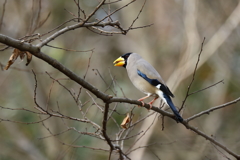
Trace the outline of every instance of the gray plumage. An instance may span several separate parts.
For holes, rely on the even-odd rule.
[[[160,82],[165,85],[165,83],[159,74],[152,65],[151,65],[139,55],[136,53],[132,53],[128,58],[126,67],[128,75],[131,81],[137,89],[138,89],[146,94],[157,95],[158,97],[157,93],[158,89],[154,86],[138,75],[137,70],[137,69],[146,74],[148,78],[152,79],[156,79]]]
[[[152,101],[148,103],[151,106],[154,101],[159,97],[161,97],[166,104],[171,108],[176,117],[178,121],[182,122],[183,120],[178,111],[174,105],[170,97],[174,97],[173,95],[159,74],[151,64],[150,64],[139,55],[136,53],[126,53],[114,61],[115,66],[122,66],[126,68],[129,77],[134,86],[141,91],[148,95],[138,100],[140,101],[144,104],[142,101],[147,98],[151,96],[155,97]]]

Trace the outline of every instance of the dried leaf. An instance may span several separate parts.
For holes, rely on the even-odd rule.
[[[130,120],[129,112],[127,115],[123,120],[121,124],[121,127],[125,129],[127,129],[128,128],[127,124],[129,123],[131,119]]]
[[[25,52],[23,52],[19,50],[17,51],[19,51],[19,55],[21,60],[25,57]]]
[[[31,62],[32,56],[33,55],[29,52],[25,51],[20,51],[20,50],[15,48],[13,51],[13,52],[9,59],[8,63],[5,68],[5,70],[8,70],[9,68],[15,61],[18,57],[19,55],[20,59],[23,59],[25,56],[26,53],[27,57],[27,61],[26,65],[27,65]]]
[[[26,53],[27,57],[27,61],[26,66],[31,62],[32,58],[32,54],[31,53],[27,51]]]
[[[18,57],[19,56],[21,51],[17,49],[14,49],[13,53],[12,54],[9,59],[8,63],[5,68],[5,70],[9,70],[8,69],[14,62]]]

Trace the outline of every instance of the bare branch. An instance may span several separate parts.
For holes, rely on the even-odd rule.
[[[39,121],[33,122],[24,122],[11,120],[5,119],[0,118],[0,122],[3,121],[5,121],[14,123],[27,124],[27,125],[31,124],[35,124],[40,123],[49,119],[50,118],[52,117],[50,116],[48,116],[48,117]]]
[[[81,22],[70,26],[68,26],[56,32],[44,40],[40,43],[36,45],[36,47],[40,47],[40,48],[56,38],[61,35],[71,30],[72,30],[83,27],[89,27],[96,26],[103,27],[107,25],[112,26],[119,25],[119,22],[118,21],[112,22],[101,22],[103,23],[95,22],[87,23],[84,21],[85,22]]]
[[[156,119],[157,115],[158,114],[156,114],[153,121],[152,122],[144,132],[132,145],[126,152],[127,155],[131,153],[133,151],[137,149],[135,149],[130,150],[135,144],[136,143],[146,134],[146,133],[153,125]]]
[[[94,10],[92,13],[87,16],[88,17],[84,19],[84,23],[88,22],[89,19],[99,10],[102,5],[104,5],[104,4],[106,0],[102,0]]]
[[[139,131],[141,132],[137,133],[134,135],[127,137],[125,137],[121,139],[112,140],[110,140],[114,142],[117,141],[121,141],[130,139],[135,137],[143,133],[145,131]]]
[[[43,18],[43,20],[39,22],[38,26],[36,27],[37,29],[43,26],[50,16],[51,14],[51,13],[50,11],[44,20]]]
[[[240,155],[238,155],[232,151],[227,147],[220,143],[214,138],[207,135],[201,131],[196,128],[191,126],[187,123],[183,122],[185,123],[183,123],[185,127],[196,133],[204,138],[208,140],[217,146],[221,148],[227,152],[231,155],[235,157],[235,158],[239,160],[240,159]]]
[[[64,25],[72,21],[78,20],[76,19],[78,18],[75,18],[68,20],[59,25],[51,30],[41,35],[42,37],[60,28]]]
[[[136,27],[132,27],[130,28],[131,30],[144,28],[149,27],[150,27],[155,24],[147,24],[149,25],[145,25]]]
[[[105,106],[103,118],[102,125],[102,131],[103,135],[111,149],[112,150],[114,150],[114,146],[111,141],[106,132],[107,132],[107,121],[108,117],[109,105],[110,104],[106,103]]]
[[[114,152],[119,154],[119,159],[129,158],[125,154],[140,148],[138,146],[134,149],[130,148],[126,153],[123,152],[124,140],[140,135],[136,142],[145,135],[154,122],[142,133],[140,130],[137,134],[129,136],[134,127],[152,114],[156,113],[159,113],[164,117],[168,117],[175,120],[175,116],[171,113],[164,111],[159,108],[154,106],[151,108],[154,112],[135,122],[130,121],[129,130],[119,130],[116,140],[110,138],[107,132],[107,123],[109,119],[113,119],[117,126],[119,126],[114,120],[112,116],[113,113],[121,113],[117,111],[116,112],[117,104],[115,104],[114,108],[111,112],[109,104],[116,102],[138,105],[143,104],[138,101],[125,98],[114,97],[111,95],[106,94],[85,80],[87,74],[90,67],[91,58],[92,54],[91,54],[85,74],[82,78],[77,75],[57,61],[42,52],[41,49],[44,46],[51,46],[47,44],[56,38],[71,30],[84,27],[89,29],[94,29],[94,32],[102,35],[125,34],[130,30],[151,26],[152,25],[147,25],[140,27],[133,27],[133,26],[140,16],[147,0],[145,0],[136,18],[132,22],[126,31],[125,31],[118,21],[112,21],[111,16],[122,9],[135,2],[134,0],[129,2],[111,13],[110,3],[117,3],[118,1],[106,3],[106,0],[100,0],[95,9],[87,16],[80,7],[79,0],[73,0],[78,8],[78,15],[76,16],[72,13],[75,18],[65,22],[52,30],[43,35],[38,34],[38,38],[32,35],[18,40],[0,34],[0,42],[23,51],[28,51],[35,56],[44,61],[61,72],[79,85],[80,89],[76,99],[75,94],[57,80],[48,75],[53,79],[52,87],[54,82],[56,81],[65,88],[75,100],[77,102],[83,88],[87,90],[87,94],[92,98],[88,100],[93,102],[87,109],[85,113],[80,110],[81,113],[84,118],[82,119],[69,116],[64,114],[57,103],[58,110],[55,111],[48,109],[47,105],[43,107],[37,103],[37,77],[33,70],[35,82],[34,93],[34,103],[38,112],[33,112],[35,114],[48,116],[48,118],[53,117],[60,118],[68,129],[77,132],[81,135],[86,135],[98,138],[107,142],[110,148],[109,160],[111,157],[111,153]],[[238,159],[239,159],[239,155],[238,155],[212,137],[189,125],[188,122],[203,115],[238,102],[240,98],[235,100],[199,113],[183,121],[182,125],[203,137],[209,141]],[[95,105],[103,112],[103,117],[102,126],[92,121],[85,116],[90,107]],[[183,102],[180,110],[183,108],[186,101],[189,96],[209,88],[216,85],[222,81],[195,92],[190,93],[190,90],[195,78],[195,76],[202,52],[205,39],[204,37],[202,44],[201,50],[198,56],[197,62],[192,76],[192,80],[187,90],[186,96]],[[92,125],[97,132],[79,131],[75,128],[69,128],[64,120],[71,120]],[[106,4],[108,5],[109,9],[106,16],[102,19],[91,22],[89,21],[96,13],[99,10]],[[41,1],[39,1],[39,7],[35,17],[37,17],[31,22],[39,25],[32,25],[32,31],[36,30],[36,26],[39,27],[43,24],[39,23],[41,7]],[[115,81],[114,76],[111,76],[112,81],[109,85],[97,70],[98,73],[108,87],[107,89],[111,88]],[[76,147],[91,148],[91,147],[73,145],[71,144],[67,144],[59,140],[64,145],[68,145],[71,147]],[[72,21],[77,22],[76,24],[67,26],[61,29],[60,28],[67,23]],[[56,32],[43,40],[40,39],[42,37],[54,31]],[[105,26],[113,27],[114,31],[103,30]],[[45,126],[44,126],[52,136],[56,136],[62,133],[54,134]],[[98,98],[101,99],[105,105],[104,109],[102,104],[95,100]],[[30,43],[36,40],[40,40],[40,43],[34,45]],[[53,47],[55,48],[69,51],[71,50],[58,47]],[[143,106],[148,109],[151,107],[147,104]],[[46,119],[34,123],[42,122],[43,126]],[[48,99],[50,98],[52,86],[49,92]],[[50,14],[48,14],[43,23],[47,20]],[[154,120],[156,119],[159,114],[156,114]],[[115,91],[111,90],[116,96]],[[81,15],[85,19],[81,19]],[[31,112],[31,111],[26,110],[27,112]],[[118,143],[122,143],[119,146]],[[103,150],[108,152],[109,150]],[[114,144],[116,141],[117,145]],[[98,148],[93,148],[99,150]]]
[[[145,148],[156,145],[156,144],[160,144],[158,143],[160,142],[155,142],[144,146],[140,146],[130,151],[133,152],[141,148]],[[164,143],[160,143],[162,145],[169,145],[174,143],[177,141],[172,141],[174,142]]]
[[[85,119],[81,119],[77,118],[64,115],[58,112],[57,114],[53,113],[50,112],[42,108],[37,102],[37,98],[36,98],[37,93],[36,89],[37,91],[37,82],[36,73],[35,75],[34,71],[32,71],[34,75],[35,81],[34,96],[34,101],[37,107],[35,108],[37,109],[44,114],[54,117],[60,118],[64,118],[66,119],[78,121],[80,122],[92,124],[92,127],[93,125],[96,129],[100,130],[101,127],[97,124],[91,121],[86,118]]]
[[[24,69],[16,67],[12,67],[12,65],[9,69],[17,70],[18,71],[25,72],[32,73],[32,70],[28,69]],[[2,70],[3,70],[6,65],[5,65],[0,62],[0,66]],[[45,72],[41,72],[35,71],[36,74],[45,74]],[[51,74],[53,73],[48,73]]]
[[[83,51],[76,50],[63,48],[59,47],[57,47],[50,45],[46,44],[46,46],[57,49],[65,50],[66,51],[79,52],[93,52],[94,50],[94,48],[92,49],[87,50]]]
[[[74,0],[75,3],[78,9],[78,22],[80,22],[80,18],[81,16],[80,17],[81,10],[79,2],[79,0],[78,1],[77,3],[76,0]]]
[[[24,111],[36,114],[44,114],[42,113],[41,113],[33,111],[23,108],[12,108],[0,106],[0,108],[9,110],[18,111]]]
[[[219,81],[209,86],[202,89],[196,91],[189,94],[189,96],[199,92],[203,91],[212,87],[220,83],[225,83],[223,81],[225,80],[220,80],[222,81]]]
[[[189,92],[195,78],[196,71],[198,66],[199,60],[200,62],[200,57],[203,50],[203,45],[205,40],[205,36],[202,42],[200,51],[198,55],[197,63],[196,63],[192,77],[192,80],[189,85],[186,93],[185,99],[184,99],[181,107],[180,108],[179,113],[181,111],[189,95]]]
[[[93,26],[93,27],[90,28],[90,26],[88,29],[93,32],[100,35],[108,36],[112,36],[116,34],[124,34],[122,32],[118,31],[110,31],[112,32],[106,31],[104,30]]]
[[[240,97],[234,100],[218,106],[210,108],[211,109],[206,110],[194,115],[193,116],[186,119],[186,122],[188,122],[203,115],[204,114],[210,114],[211,111],[212,113],[212,111],[220,109],[225,107],[239,102],[240,101]]]
[[[7,0],[5,0],[3,3],[2,16],[1,14],[0,23],[0,32],[1,30],[3,25],[3,21],[5,12],[5,8],[6,6]]]
[[[144,0],[144,2],[137,16],[133,21],[132,23],[127,30],[127,32],[130,30],[139,17],[142,12],[143,9],[145,5],[147,0]]]

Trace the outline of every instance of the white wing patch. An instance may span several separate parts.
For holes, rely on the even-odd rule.
[[[162,100],[168,105],[167,101],[166,100],[163,95],[163,92],[160,90],[158,90],[157,93]]]
[[[161,85],[162,84],[159,84],[155,87],[159,89],[160,89]]]

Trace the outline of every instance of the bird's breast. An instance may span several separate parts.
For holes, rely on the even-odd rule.
[[[142,92],[146,94],[155,95],[157,95],[157,91],[158,89],[156,87],[152,85],[144,79],[137,74],[133,75],[133,74],[129,75],[128,75],[131,81],[136,88]]]

